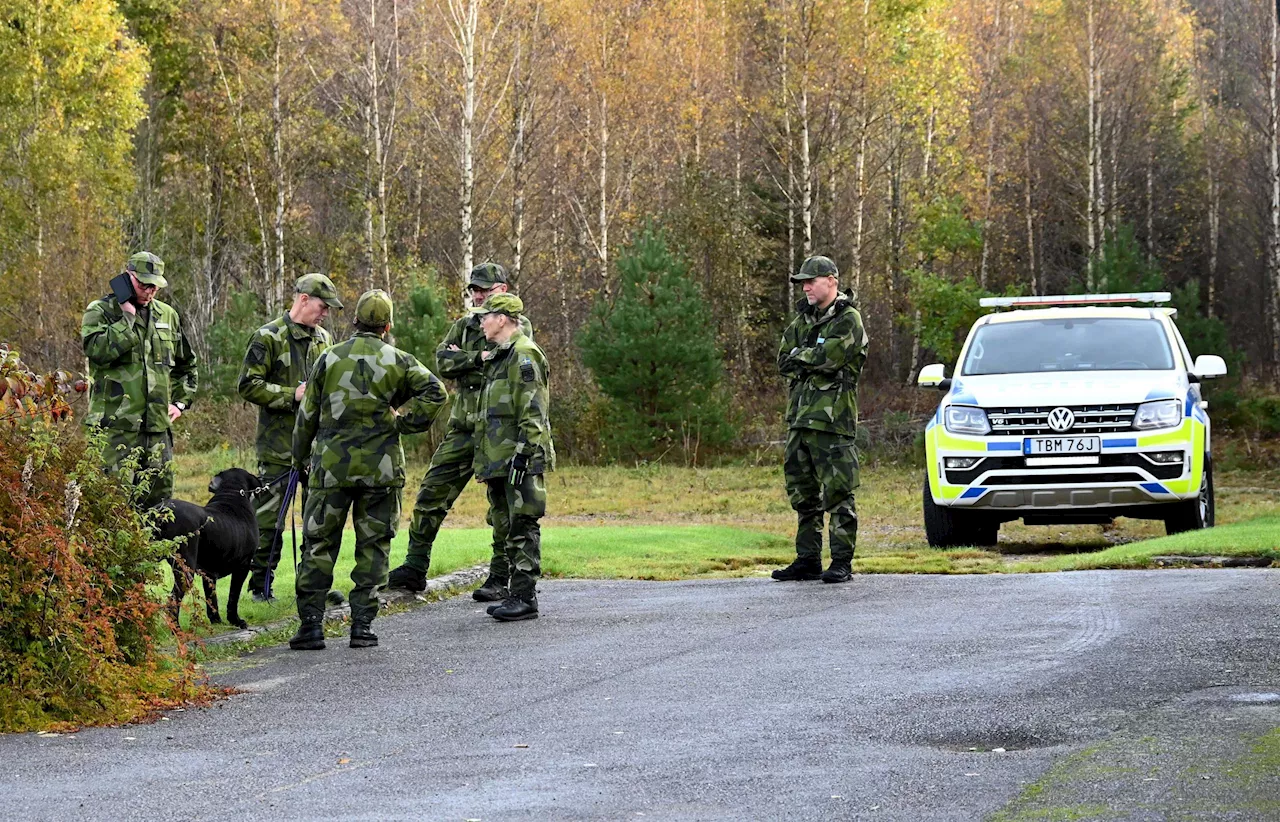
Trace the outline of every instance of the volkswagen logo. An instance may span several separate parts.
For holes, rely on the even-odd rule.
[[[1061,433],[1068,431],[1073,427],[1075,420],[1073,412],[1067,408],[1063,407],[1059,407],[1052,410],[1048,415],[1047,421],[1048,425],[1053,431]]]

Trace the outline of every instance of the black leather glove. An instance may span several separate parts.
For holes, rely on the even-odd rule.
[[[512,458],[509,477],[509,484],[517,486],[522,485],[526,477],[528,467],[529,459],[528,455],[522,452],[517,452]]]

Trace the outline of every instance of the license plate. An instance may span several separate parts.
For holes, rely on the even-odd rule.
[[[1054,455],[1099,454],[1101,449],[1099,437],[1061,437],[1055,438],[1041,437],[1024,439],[1023,449],[1024,455]]]

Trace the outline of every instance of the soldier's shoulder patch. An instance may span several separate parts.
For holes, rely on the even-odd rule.
[[[246,362],[250,365],[262,365],[266,362],[267,356],[267,350],[265,342],[259,338],[255,338],[250,345],[246,357]]]
[[[520,369],[521,377],[524,382],[532,382],[536,381],[536,371],[531,359],[526,356],[521,359],[520,364]]]

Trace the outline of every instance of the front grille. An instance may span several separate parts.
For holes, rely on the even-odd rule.
[[[1067,436],[1085,434],[1104,434],[1131,430],[1133,417],[1136,413],[1137,405],[1088,405],[1084,406],[1066,406],[1075,416],[1075,423],[1068,431],[1056,431],[1049,427],[1048,418],[1051,411],[1061,406],[1015,407],[986,409],[991,428],[990,435],[1036,435]]]

